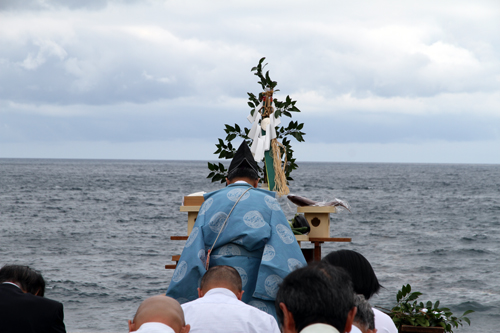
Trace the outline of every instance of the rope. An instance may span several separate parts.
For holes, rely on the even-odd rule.
[[[273,139],[271,142],[273,158],[273,165],[275,173],[275,185],[273,191],[277,192],[279,197],[286,195],[290,193],[290,191],[287,185],[287,181],[286,177],[285,170],[287,163],[287,159],[286,150],[285,146],[276,139]],[[284,149],[284,162],[282,165],[280,147]]]
[[[262,118],[270,116],[274,111],[274,108],[272,107],[273,97],[273,90],[269,90],[269,91],[264,92],[265,100],[264,105],[262,111]]]

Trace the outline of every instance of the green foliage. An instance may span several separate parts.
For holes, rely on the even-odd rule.
[[[299,142],[303,142],[305,133],[302,131],[304,124],[297,121],[290,121],[287,126],[280,126],[276,127],[277,138],[283,145],[286,149],[280,148],[282,157],[286,153],[286,157],[285,174],[288,180],[294,180],[290,177],[290,173],[297,168],[296,160],[293,156],[293,150],[290,142],[289,137],[293,137]],[[252,140],[248,136],[250,129],[246,127],[242,128],[236,123],[233,127],[225,123],[225,129],[226,137],[223,139],[219,138],[216,145],[217,149],[213,154],[218,154],[218,159],[232,159],[238,147],[232,146],[232,141],[237,138],[242,138],[250,147]],[[292,119],[292,112],[301,112],[295,105],[297,103],[289,97],[291,96],[287,96],[283,102],[273,97],[275,108],[275,118],[281,118],[283,124],[283,115]],[[263,91],[267,88],[272,89],[276,92],[277,82],[272,80],[269,75],[269,71],[262,73],[267,64],[264,64],[265,56],[259,60],[259,64],[250,70],[259,78],[259,83]],[[208,177],[214,182],[220,181],[223,184],[227,175],[227,171],[222,163],[212,163],[208,162],[208,167],[210,171]],[[263,97],[263,92],[256,95],[252,93],[248,93],[248,105],[251,109],[250,113],[253,115],[256,111],[256,109]],[[259,175],[262,183],[265,179],[265,169],[259,167]]]
[[[403,285],[402,289],[396,295],[397,303],[387,314],[392,318],[399,331],[401,325],[405,325],[429,327],[436,327],[440,326],[444,328],[446,332],[453,332],[452,328],[457,328],[459,325],[463,327],[462,320],[470,325],[470,320],[465,316],[475,311],[472,310],[465,311],[461,317],[457,317],[453,315],[449,308],[441,307],[439,300],[433,304],[430,300],[424,304],[416,299],[423,294],[419,292],[411,292],[411,285]]]

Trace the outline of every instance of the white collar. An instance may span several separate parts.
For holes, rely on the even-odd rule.
[[[4,282],[1,284],[10,284],[15,286],[19,288],[20,289],[21,289],[20,286],[12,282]]]
[[[224,288],[213,288],[206,292],[204,296],[209,296],[217,294],[222,294],[225,296],[231,297],[237,299],[237,297],[231,290]]]
[[[134,332],[141,333],[175,333],[175,331],[170,327],[165,324],[157,322],[147,322],[143,324],[142,324],[139,329]]]
[[[312,324],[306,327],[302,330],[301,329],[300,333],[339,333],[339,331],[334,327],[333,326],[321,323],[315,323],[317,324]]]

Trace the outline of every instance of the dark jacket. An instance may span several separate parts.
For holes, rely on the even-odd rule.
[[[20,288],[10,284],[0,284],[0,332],[5,333],[64,333],[66,332],[63,320],[63,305],[59,302],[53,300],[23,292]]]

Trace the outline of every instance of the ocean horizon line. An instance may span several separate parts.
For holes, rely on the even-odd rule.
[[[113,162],[201,162],[205,163],[209,162],[213,163],[218,162],[229,165],[230,160],[226,160],[214,159],[210,160],[192,159],[136,159],[132,158],[128,159],[116,158],[70,158],[48,157],[0,157],[0,160],[25,160],[36,161],[40,160],[61,161],[90,161]],[[311,161],[305,160],[303,161],[296,161],[296,164],[300,166],[301,163],[333,164],[350,164],[361,165],[365,164],[388,165],[448,165],[493,166],[500,165],[500,163],[475,163],[453,162],[383,162],[379,161],[375,162],[365,161],[362,162],[358,161]]]

